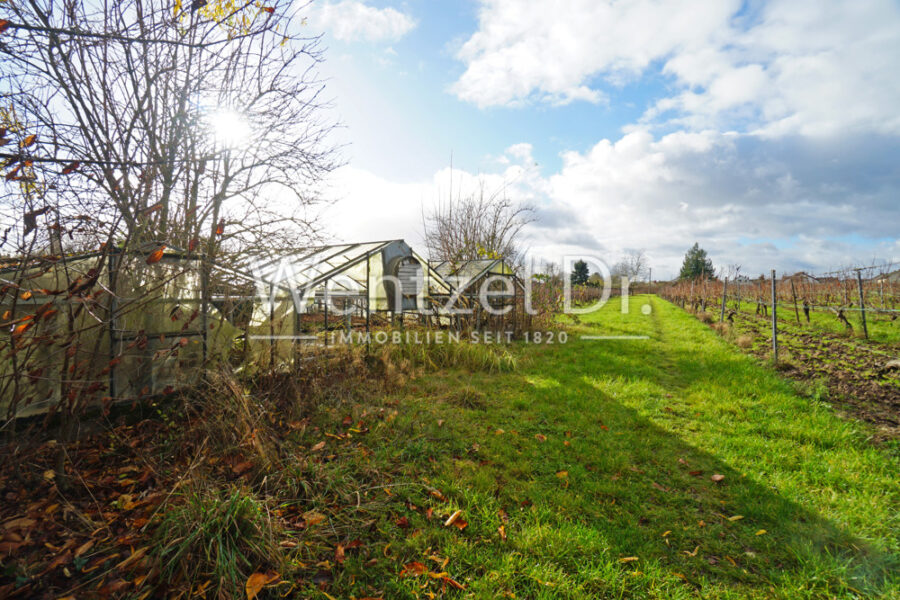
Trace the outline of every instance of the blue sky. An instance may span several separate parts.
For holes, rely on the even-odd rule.
[[[323,73],[332,79],[328,92],[336,100],[338,117],[346,127],[347,159],[360,168],[373,169],[401,180],[427,176],[448,165],[452,154],[455,166],[476,172],[495,167],[491,160],[513,144],[533,139],[534,159],[544,168],[559,169],[562,151],[587,149],[600,139],[619,135],[622,126],[640,119],[650,100],[665,93],[665,76],[654,74],[607,91],[615,96],[601,106],[584,102],[558,106],[537,105],[481,108],[459,100],[449,89],[466,67],[453,55],[477,26],[478,2],[427,2],[423,0],[399,3],[365,2],[370,7],[396,7],[415,20],[417,26],[399,39],[376,42],[361,40],[341,41],[325,32],[328,51]],[[386,142],[391,153],[383,151]]]
[[[623,251],[644,248],[661,276],[673,275],[685,250],[695,241],[708,249],[716,265],[740,264],[744,271],[828,270],[856,262],[900,258],[896,229],[900,219],[900,71],[900,4],[892,0],[839,1],[629,0],[612,3],[598,0],[509,0],[425,1],[314,0],[304,11],[311,32],[322,32],[328,49],[321,73],[329,78],[328,95],[335,100],[332,115],[344,125],[333,140],[344,144],[345,165],[335,173],[325,194],[335,201],[322,220],[337,240],[401,237],[420,246],[423,213],[453,185],[454,194],[506,186],[510,195],[535,207],[536,221],[526,230],[524,241],[533,257],[559,261],[567,254],[590,254],[614,262]]]

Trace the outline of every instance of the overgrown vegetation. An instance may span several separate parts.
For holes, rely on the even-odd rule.
[[[892,366],[892,357],[896,354],[894,345],[863,340],[846,332],[832,332],[815,319],[811,325],[804,323],[798,324],[792,318],[780,318],[778,322],[779,334],[779,361],[776,367],[782,374],[804,385],[812,384],[823,389],[831,402],[854,417],[873,423],[877,428],[875,434],[877,439],[900,438],[900,418],[897,411],[900,406],[900,368]],[[767,362],[773,359],[772,346],[771,319],[761,315],[754,315],[749,311],[733,314],[730,320],[718,322],[719,316],[706,311],[693,313],[702,322],[708,324],[727,340]]]
[[[649,303],[653,313],[621,315],[617,301],[569,326],[569,344],[463,348],[432,363],[417,363],[415,348],[357,350],[314,362],[304,376],[242,382],[222,374],[211,379],[206,392],[158,407],[159,415],[78,442],[70,464],[84,486],[62,496],[44,475],[48,446],[29,450],[23,473],[2,472],[3,592],[25,595],[242,597],[261,588],[259,597],[363,598],[467,597],[570,598],[889,598],[900,594],[897,473],[900,460],[895,444],[871,445],[868,425],[838,417],[812,388],[801,392],[679,309],[655,298],[631,298],[634,307]],[[646,340],[579,341],[579,334],[648,335]],[[516,361],[498,370],[482,354],[491,353]]]

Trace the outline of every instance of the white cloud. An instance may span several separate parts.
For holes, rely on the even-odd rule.
[[[366,170],[347,166],[338,169],[330,175],[329,187],[322,195],[333,203],[321,213],[321,226],[338,240],[346,242],[387,239],[403,239],[425,252],[421,244],[423,237],[423,220],[436,204],[452,196],[456,198],[481,193],[504,193],[523,202],[537,204],[540,195],[546,193],[546,184],[534,167],[530,143],[512,145],[504,155],[504,167],[500,172],[475,174],[463,170],[446,168],[438,170],[432,177],[420,181],[406,182],[391,181]]]
[[[897,255],[896,243],[877,240],[894,240],[899,208],[895,201],[900,189],[890,158],[900,149],[898,140],[839,138],[813,143],[798,137],[767,141],[751,135],[724,134],[709,130],[695,133],[678,132],[658,138],[638,129],[615,141],[603,140],[585,153],[566,152],[562,169],[548,178],[547,206],[571,216],[568,225],[551,227],[534,233],[535,249],[544,254],[557,254],[567,247],[556,240],[595,238],[607,249],[647,248],[660,273],[674,274],[685,249],[697,240],[709,251],[718,265],[741,264],[752,272],[770,268],[819,270],[874,258],[870,251],[885,259]],[[765,252],[759,248],[765,239]]]
[[[343,0],[336,2],[323,0],[312,2],[307,10],[307,19],[311,26],[330,31],[336,39],[344,41],[364,41],[373,42],[396,41],[415,28],[416,22],[412,17],[391,7],[381,9],[370,6],[359,0]]]
[[[613,3],[594,0],[570,0],[566,2],[535,2],[528,0],[483,0],[479,16],[479,30],[458,50],[457,57],[466,63],[467,69],[452,89],[461,98],[481,106],[501,105],[531,100],[563,103],[575,100],[601,101],[605,94],[589,85],[593,75],[602,75],[618,82],[637,76],[652,62],[680,48],[694,45],[693,40],[708,39],[727,22],[728,18],[740,5],[740,0],[719,0],[715,2],[639,0]]]
[[[747,5],[739,0],[633,0],[616,2],[593,0],[541,3],[524,0],[482,0],[478,29],[456,53],[467,69],[451,89],[462,99],[482,107],[537,102],[562,103],[578,100],[601,101],[606,89],[659,69],[674,80],[674,91],[649,109],[643,121],[646,125],[664,120],[688,129],[731,128],[776,136],[789,134],[820,135],[872,130],[900,134],[900,77],[900,6],[893,0],[844,1],[840,0],[779,0]]]
[[[709,251],[716,265],[741,264],[745,273],[757,274],[769,269],[821,271],[878,258],[900,258],[895,229],[900,191],[891,157],[900,153],[900,140],[864,138],[833,138],[826,144],[789,136],[776,141],[751,135],[723,134],[715,131],[677,132],[657,138],[646,130],[635,130],[616,140],[603,140],[584,152],[566,152],[560,171],[542,176],[533,166],[531,144],[519,143],[507,149],[501,171],[482,175],[453,170],[453,196],[477,191],[482,184],[488,193],[504,188],[509,196],[535,205],[537,220],[526,229],[523,240],[533,256],[559,262],[563,254],[592,254],[613,262],[627,248],[646,248],[658,277],[674,276],[686,249],[696,241]],[[418,183],[392,183],[363,170],[344,168],[338,174],[343,183],[328,226],[345,241],[401,237],[421,248],[423,211],[450,192],[451,173],[446,168]]]

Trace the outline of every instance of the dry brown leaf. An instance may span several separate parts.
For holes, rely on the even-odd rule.
[[[118,569],[123,569],[141,558],[145,555],[148,550],[148,547],[144,547],[134,552],[131,555],[119,563],[116,567]]]
[[[712,481],[717,483],[723,481],[725,478],[725,476],[720,474],[715,474],[710,477]]]
[[[428,569],[423,563],[416,561],[409,563],[405,565],[400,574],[401,577],[409,575],[416,576],[424,574],[428,572]]]
[[[461,510],[457,510],[445,521],[444,526],[447,527],[453,525],[456,520],[461,516],[462,512]]]
[[[639,558],[635,556],[629,556],[631,557],[626,557],[619,559],[620,564],[621,563],[627,563],[634,562],[639,560]]]
[[[163,245],[155,250],[147,257],[146,261],[147,265],[156,263],[160,261],[163,257],[166,248],[167,247]]]
[[[21,529],[25,528],[29,528],[35,525],[36,521],[33,519],[25,517],[9,520],[3,524],[3,528],[7,530]]]
[[[306,511],[302,516],[308,526],[313,526],[321,523],[325,521],[326,519],[325,515],[322,514],[315,511]]]
[[[262,589],[266,586],[280,579],[279,573],[271,572],[263,573],[257,572],[252,574],[247,580],[245,588],[247,600],[254,600]]]
[[[461,590],[465,590],[465,586],[457,582],[448,576],[444,576],[440,578],[442,582],[449,585],[454,588]]]

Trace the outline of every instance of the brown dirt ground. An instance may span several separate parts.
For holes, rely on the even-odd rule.
[[[779,371],[791,379],[808,382],[821,382],[827,388],[829,401],[837,408],[854,417],[872,424],[877,428],[876,438],[900,440],[900,369],[885,369],[884,365],[900,356],[900,350],[895,346],[865,341],[819,330],[811,330],[791,324],[779,329]],[[749,335],[754,341],[745,351],[764,359],[771,360],[771,342],[770,321],[765,317],[742,313],[734,317],[732,332],[735,337]]]

